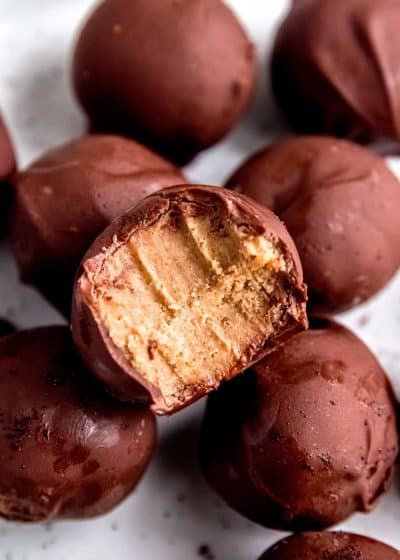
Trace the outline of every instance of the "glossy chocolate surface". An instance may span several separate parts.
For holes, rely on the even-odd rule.
[[[400,557],[400,553],[393,548],[379,541],[359,535],[347,533],[331,532],[326,532],[322,533],[314,533],[300,534],[289,537],[282,540],[273,546],[263,554],[259,560],[398,560]]]
[[[400,21],[400,4],[391,0],[295,0],[278,33],[272,58],[272,84],[277,100],[290,123],[298,130],[305,133],[325,133],[364,142],[384,137],[398,141],[400,134],[400,85],[397,77],[400,70],[398,35],[397,31]]]
[[[255,51],[244,30],[230,9],[220,0],[116,0],[108,0],[100,3],[90,16],[79,37],[74,54],[73,79],[77,97],[88,115],[93,130],[117,132],[136,138],[173,160],[182,163],[188,161],[200,151],[215,143],[227,133],[243,113],[254,87],[256,63]]]
[[[320,311],[339,311],[353,306],[369,298],[382,289],[398,270],[400,263],[400,229],[397,224],[400,211],[400,183],[381,158],[352,143],[329,137],[310,137],[291,138],[270,146],[251,157],[229,180],[228,187],[243,193],[269,208],[281,217],[293,238],[299,251],[304,270],[305,280],[309,287],[311,307]]]
[[[9,520],[30,522],[66,518],[88,518],[108,512],[134,489],[150,460],[155,442],[156,432],[154,417],[148,409],[138,406],[129,406],[114,401],[91,380],[77,358],[72,343],[69,329],[65,327],[50,327],[25,331],[0,339],[0,447],[2,460],[0,466],[0,515]]]
[[[162,188],[186,182],[180,170],[162,158],[136,142],[112,135],[92,135],[78,139],[54,149],[44,155],[25,170],[17,175],[14,180],[15,200],[12,224],[12,235],[14,252],[18,263],[22,280],[37,287],[47,299],[66,315],[70,313],[73,279],[80,261],[86,251],[97,236],[115,218],[135,205],[144,197]]]
[[[203,470],[209,483],[229,505],[247,517],[265,526],[288,530],[318,530],[336,524],[355,512],[370,512],[391,485],[398,448],[395,401],[390,384],[379,364],[365,345],[344,327],[323,320],[312,323],[312,329],[291,338],[285,345],[256,365],[250,371],[224,386],[209,398],[203,426],[200,453]]]

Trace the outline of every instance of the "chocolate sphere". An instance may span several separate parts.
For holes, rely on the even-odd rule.
[[[116,217],[135,205],[144,197],[164,187],[186,182],[179,169],[138,143],[115,136],[94,135],[81,138],[52,150],[14,178],[15,200],[12,224],[12,241],[22,280],[37,287],[47,299],[68,316],[71,303],[73,278],[82,256],[100,232]]]
[[[193,185],[183,185],[162,190],[146,198],[133,209],[113,222],[97,239],[83,259],[75,284],[72,317],[72,330],[75,343],[89,369],[121,400],[138,399],[138,383],[143,387],[142,398],[153,403],[154,410],[160,414],[173,413],[218,387],[222,380],[232,378],[293,334],[307,327],[305,308],[306,290],[302,282],[302,270],[296,249],[284,226],[274,214],[248,198],[222,188]]]
[[[228,186],[253,198],[279,215],[286,225],[298,248],[304,269],[305,280],[309,287],[311,307],[320,311],[337,311],[349,308],[369,298],[385,286],[399,268],[400,262],[400,230],[398,223],[400,212],[400,184],[381,158],[354,144],[329,137],[311,137],[292,138],[273,145],[251,157],[229,180]]]
[[[291,125],[301,132],[310,133],[326,133],[363,142],[382,137],[398,140],[400,136],[400,84],[397,78],[400,71],[400,39],[397,45],[397,30],[400,24],[400,5],[392,0],[295,0],[278,33],[272,59],[272,83],[276,98]]]
[[[151,457],[156,437],[154,417],[148,409],[140,406],[129,406],[118,403],[105,394],[89,379],[76,357],[68,327],[51,327],[25,331],[0,339],[0,449],[2,460],[0,466],[0,515],[9,520],[22,521],[40,521],[58,518],[87,518],[108,512],[132,491],[141,477]]]
[[[226,134],[240,117],[248,103],[255,81],[255,54],[251,43],[231,10],[220,0],[108,0],[102,2],[90,16],[80,35],[75,50],[73,70],[74,87],[79,100],[87,114],[94,130],[118,132],[138,139],[175,161],[186,162],[200,151],[214,144]]]
[[[205,475],[211,485],[229,505],[250,519],[265,526],[288,530],[317,530],[340,522],[355,512],[369,512],[374,508],[380,496],[388,490],[392,479],[398,446],[395,404],[391,387],[381,367],[366,346],[344,327],[324,321],[314,324],[312,330],[295,335],[282,347],[253,367],[251,371],[224,386],[209,398],[202,431],[200,456]]]
[[[400,554],[397,550],[373,539],[358,535],[348,533],[334,532],[325,532],[323,533],[311,533],[294,535],[280,541],[264,553],[259,560],[399,560]]]
[[[16,162],[13,147],[6,127],[0,115],[0,233],[2,233],[6,230],[7,224],[7,217],[9,209],[11,197],[11,194],[9,186],[9,180],[16,167]]]

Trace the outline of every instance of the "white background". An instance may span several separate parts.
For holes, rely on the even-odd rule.
[[[143,560],[193,560],[201,558],[198,553],[199,546],[208,544],[216,560],[255,560],[264,549],[283,535],[251,524],[230,510],[208,489],[199,472],[196,457],[196,439],[204,402],[200,403],[174,417],[160,420],[160,445],[154,461],[136,492],[113,513],[98,520],[29,526],[0,522],[0,560]],[[69,83],[69,65],[73,38],[94,0],[0,0],[0,103],[14,138],[20,164],[24,166],[46,149],[82,133],[84,120],[73,98]],[[246,119],[224,142],[200,156],[187,170],[190,178],[198,182],[220,184],[245,157],[271,139],[284,133],[285,129],[271,99],[267,81],[266,63],[276,26],[288,7],[286,0],[229,0],[258,46],[260,61],[260,80],[258,94]],[[400,276],[387,289],[371,302],[340,318],[363,338],[376,353],[395,383],[400,377]],[[0,246],[0,315],[8,316],[21,327],[58,323],[63,320],[33,291],[18,284],[13,262],[7,246]],[[356,515],[342,527],[382,539],[400,548],[400,486],[398,480],[390,495],[383,500],[378,510],[370,515]]]

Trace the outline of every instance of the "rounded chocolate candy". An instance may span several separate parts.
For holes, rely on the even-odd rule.
[[[309,533],[294,535],[286,538],[280,541],[264,553],[259,560],[378,560],[400,560],[400,554],[397,550],[381,542],[360,535],[338,532],[325,532],[321,533]]]
[[[215,143],[227,133],[240,117],[247,105],[254,87],[256,62],[254,49],[245,32],[230,9],[220,0],[108,0],[100,3],[88,20],[79,37],[74,54],[73,79],[78,98],[88,115],[94,130],[118,132],[137,138],[175,161],[186,162],[203,149]]]
[[[0,319],[0,337],[6,336],[15,332],[15,327],[9,321],[4,319]]]
[[[141,477],[152,455],[156,434],[154,415],[142,406],[129,406],[114,401],[91,380],[76,357],[68,327],[52,327],[25,331],[0,339],[0,448],[2,460],[0,466],[0,515],[10,520],[23,521],[39,521],[57,518],[87,518],[108,512],[132,491]]]
[[[349,308],[369,298],[385,286],[400,266],[400,230],[398,223],[400,212],[400,183],[386,165],[384,161],[367,150],[354,144],[329,137],[310,137],[292,138],[270,146],[250,158],[229,180],[228,187],[248,195],[278,214],[284,222],[293,238],[300,253],[306,282],[309,287],[311,307],[320,311],[337,311]]]
[[[72,328],[75,342],[86,364],[107,386],[112,393],[123,400],[138,399],[138,382],[142,387],[142,399],[153,402],[153,409],[160,414],[174,412],[216,388],[222,380],[231,378],[273,349],[275,345],[307,325],[305,310],[306,291],[302,281],[302,269],[295,246],[282,223],[271,212],[247,198],[221,188],[185,185],[162,190],[148,197],[132,210],[116,220],[99,236],[84,258],[76,280],[73,305]]]
[[[400,71],[398,35],[397,30],[400,24],[400,4],[392,0],[293,0],[291,8],[278,33],[272,57],[272,85],[278,102],[291,125],[303,133],[326,133],[363,142],[382,137],[398,140],[400,136],[400,84],[397,78]]]
[[[368,512],[374,508],[380,496],[387,491],[392,480],[398,448],[395,401],[390,384],[379,364],[365,345],[343,326],[319,320],[310,331],[298,334],[242,376],[226,384],[209,399],[202,430],[200,454],[203,471],[210,484],[229,505],[248,518],[265,526],[288,530],[317,530],[338,523],[357,511]]]
[[[81,138],[52,150],[14,178],[15,204],[12,223],[12,235],[14,251],[23,281],[37,287],[47,299],[65,314],[69,315],[71,302],[73,279],[82,256],[96,237],[114,218],[133,206],[147,195],[164,187],[186,182],[179,169],[138,143],[116,136],[94,135]]]
[[[9,180],[16,167],[16,161],[13,147],[6,127],[0,115],[0,232],[5,232],[7,225],[7,217],[9,209],[11,197],[11,194],[9,186]]]

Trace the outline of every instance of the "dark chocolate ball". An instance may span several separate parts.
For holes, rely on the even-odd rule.
[[[395,402],[392,390],[383,370],[367,347],[354,335],[342,326],[321,320],[311,330],[297,335],[242,376],[224,386],[209,398],[202,431],[200,455],[204,473],[210,484],[229,505],[248,518],[265,526],[288,530],[317,530],[340,522],[355,512],[369,512],[375,507],[379,497],[387,491],[392,480],[398,447]]]
[[[363,142],[382,137],[398,140],[400,136],[400,84],[397,78],[400,71],[400,40],[397,44],[398,28],[400,24],[400,4],[392,0],[297,0],[292,2],[291,8],[278,33],[272,59],[272,83],[276,98],[292,126],[304,133],[326,133]]]
[[[0,339],[0,450],[2,459],[0,466],[0,515],[9,520],[24,521],[37,521],[66,518],[87,518],[108,512],[132,491],[141,477],[152,455],[156,434],[154,415],[145,407],[123,405],[102,392],[86,374],[76,357],[68,327],[51,327],[25,331]]]
[[[144,197],[164,187],[186,182],[179,169],[136,142],[115,136],[94,135],[81,138],[54,149],[44,155],[24,171],[16,175],[14,180],[15,202],[11,227],[14,252],[18,263],[22,280],[37,287],[47,299],[65,314],[69,316],[73,279],[82,256],[97,236],[113,219],[135,205]]]
[[[146,198],[133,209],[116,220],[99,236],[83,259],[75,282],[72,316],[72,330],[75,343],[85,363],[115,396],[123,400],[137,400],[139,383],[143,388],[141,397],[153,403],[154,410],[160,414],[173,413],[218,387],[222,380],[235,376],[295,333],[307,327],[305,308],[306,290],[302,281],[302,270],[296,249],[284,226],[273,213],[250,199],[222,188],[193,185],[183,185],[162,190]]]
[[[16,167],[16,161],[13,147],[6,127],[0,115],[0,233],[3,233],[7,227],[7,219],[11,197],[11,191],[9,183],[9,180]]]
[[[15,332],[15,327],[9,321],[2,319],[0,319],[0,337],[6,336]]]
[[[335,532],[324,532],[322,533],[310,533],[294,535],[286,538],[282,540],[273,546],[264,553],[259,560],[399,560],[400,554],[397,550],[379,541],[359,535],[347,533]]]
[[[298,248],[304,269],[305,279],[310,291],[310,306],[321,311],[337,311],[351,307],[372,296],[388,283],[400,266],[400,183],[385,164],[384,160],[365,149],[349,142],[327,137],[317,137],[310,136],[289,139],[268,147],[250,158],[230,179],[227,186],[248,195],[278,214],[285,223]]]
[[[88,114],[93,130],[118,132],[137,138],[175,161],[184,162],[222,138],[238,120],[247,105],[254,86],[256,61],[252,44],[231,10],[220,0],[108,0],[102,2],[90,16],[79,37],[74,55],[73,78],[77,97]]]

